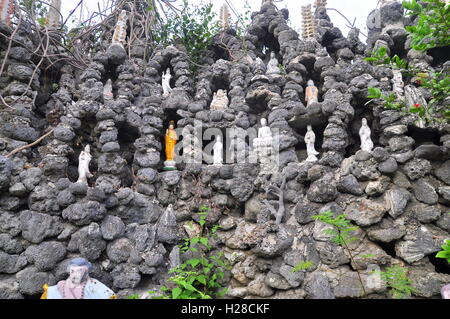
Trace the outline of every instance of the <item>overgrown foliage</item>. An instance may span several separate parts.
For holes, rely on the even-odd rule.
[[[338,245],[342,246],[346,250],[350,257],[351,261],[355,264],[353,256],[351,251],[348,245],[352,242],[359,240],[351,234],[351,233],[359,229],[359,227],[352,224],[350,220],[347,219],[345,214],[341,214],[335,217],[333,211],[328,211],[312,216],[313,219],[318,220],[326,224],[333,226],[333,228],[324,230],[324,233],[331,236],[330,241]],[[358,270],[356,270],[360,281],[364,297],[366,293],[362,279],[360,274]]]
[[[153,38],[156,43],[166,45],[175,44],[181,44],[185,47],[190,60],[191,70],[195,73],[201,62],[201,58],[205,53],[212,42],[214,35],[220,30],[219,22],[215,19],[216,15],[213,9],[212,3],[201,3],[195,6],[189,4],[187,0],[183,0],[182,7],[179,12],[176,10],[169,10],[166,14],[166,18],[161,26],[153,31]],[[149,12],[156,9],[149,5]]]
[[[370,57],[364,59],[376,65],[381,65],[400,70],[404,76],[411,78],[416,77],[420,85],[430,91],[432,98],[427,105],[406,105],[405,101],[392,92],[387,95],[383,94],[380,89],[372,87],[368,87],[368,98],[371,99],[366,104],[370,104],[373,100],[380,99],[384,101],[383,105],[387,109],[399,110],[405,114],[411,113],[416,114],[427,123],[431,123],[438,122],[443,120],[450,121],[450,110],[449,105],[445,102],[450,93],[450,76],[442,71],[437,73],[428,73],[422,70],[409,66],[407,62],[396,55],[390,58],[385,47],[380,47],[379,49],[372,52]]]
[[[385,281],[387,286],[391,289],[391,293],[393,298],[397,299],[401,299],[406,297],[410,297],[414,289],[412,286],[412,281],[407,275],[409,269],[396,265],[386,268],[386,271],[379,272],[381,276],[381,279]]]
[[[184,243],[180,245],[180,250],[182,254],[186,254],[190,256],[196,256],[186,260],[180,265],[170,270],[171,277],[167,279],[167,284],[160,288],[161,297],[156,297],[159,299],[205,299],[220,298],[226,293],[226,289],[222,285],[226,270],[230,270],[230,266],[224,257],[223,252],[214,252],[209,240],[215,236],[220,226],[215,225],[210,228],[206,227],[206,218],[209,212],[210,208],[203,205],[198,213],[199,219],[198,223],[201,227],[201,235],[184,239]],[[153,291],[149,293],[157,293]]]
[[[450,240],[446,240],[446,241],[442,247],[442,250],[437,253],[436,256],[438,258],[442,258],[446,259],[450,264]]]
[[[406,29],[412,36],[411,47],[416,50],[422,51],[437,47],[445,47],[450,45],[450,37],[449,33],[450,27],[450,6],[445,1],[435,0],[421,0],[425,3],[424,7],[415,0],[410,1],[403,1],[403,7],[407,10],[407,14],[413,16],[418,16],[418,20],[417,25],[411,26],[407,26]]]

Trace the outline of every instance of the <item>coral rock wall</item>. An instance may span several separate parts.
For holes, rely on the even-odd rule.
[[[45,283],[52,285],[65,278],[68,259],[81,255],[93,263],[92,275],[123,296],[144,292],[162,283],[171,267],[179,262],[178,242],[187,235],[182,225],[195,218],[200,205],[212,207],[207,222],[222,227],[212,244],[223,251],[233,268],[226,276],[227,297],[239,298],[354,298],[363,296],[356,270],[360,271],[369,297],[388,298],[385,284],[370,284],[371,271],[395,264],[406,266],[414,283],[416,297],[437,297],[442,286],[450,282],[449,265],[433,257],[450,233],[450,127],[423,130],[414,125],[415,118],[384,109],[379,105],[365,106],[368,85],[391,91],[392,70],[363,61],[365,51],[384,40],[391,51],[406,53],[411,60],[418,55],[409,49],[403,23],[396,18],[402,10],[396,2],[381,7],[381,22],[375,25],[369,16],[369,47],[359,41],[357,28],[346,37],[332,24],[323,7],[316,9],[316,36],[303,40],[285,23],[290,13],[266,2],[255,14],[244,41],[237,39],[232,31],[227,30],[216,37],[214,46],[204,58],[204,65],[194,82],[186,53],[178,47],[157,47],[148,60],[141,49],[133,48],[130,55],[119,46],[112,46],[97,53],[84,71],[63,65],[54,93],[43,97],[42,78],[29,55],[34,45],[23,28],[16,34],[0,84],[3,96],[13,109],[2,107],[0,113],[0,298],[33,298],[39,296]],[[163,171],[163,139],[170,119],[183,128],[187,138],[194,138],[195,122],[199,120],[204,128],[234,129],[238,136],[250,128],[258,129],[262,117],[279,137],[279,167],[271,174],[262,174],[260,165],[249,163],[229,163],[219,167],[202,164],[181,164],[176,171]],[[326,210],[343,213],[358,226],[357,241],[350,244],[354,258],[352,262],[344,249],[329,241],[325,225],[310,217]],[[285,215],[279,226],[263,201],[267,199],[276,206],[279,198],[266,193],[267,188],[281,186],[284,179],[287,183],[284,192]],[[77,183],[78,156],[88,143],[91,147],[91,170],[94,174],[87,185]],[[255,61],[258,56],[267,63],[272,50],[285,70],[280,76],[262,76]],[[303,139],[309,123],[317,134],[316,149],[321,153],[317,163],[306,162],[306,148]],[[375,147],[372,153],[360,151],[358,131],[363,117],[368,119]],[[213,95],[218,89],[227,90],[230,104],[224,111],[208,109]],[[304,86],[312,78],[319,90],[319,102],[306,107],[304,103]],[[171,71],[173,92],[167,97],[162,96],[161,75],[168,67]],[[11,151],[36,140],[52,127],[53,134],[38,145],[6,158]],[[114,100],[103,100],[103,88],[108,79],[112,79]],[[304,271],[292,272],[293,268],[301,261],[311,261],[313,266]],[[7,45],[2,37],[0,44],[3,60]],[[2,31],[11,34],[11,30],[2,25]]]

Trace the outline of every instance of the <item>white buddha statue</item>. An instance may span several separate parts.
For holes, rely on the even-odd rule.
[[[166,72],[163,72],[162,78],[163,96],[166,97],[171,93],[172,89],[170,85],[170,83],[172,76],[170,72],[170,68],[167,68]]]
[[[90,153],[90,146],[86,144],[85,150],[80,153],[79,158],[78,172],[79,176],[77,182],[77,183],[81,183],[88,184],[88,178],[90,178],[94,176],[90,173],[89,166],[92,156]]]
[[[227,91],[225,90],[220,89],[215,93],[214,94],[213,99],[211,103],[210,108],[212,110],[223,110],[227,108],[229,103],[229,100],[227,96]]]
[[[271,54],[271,58],[267,66],[266,75],[280,75],[281,73],[281,72],[279,68],[279,63],[274,52],[272,50]]]
[[[221,166],[223,163],[223,146],[222,139],[220,135],[217,135],[215,145],[214,143],[213,152],[213,165],[217,166]]]
[[[273,141],[272,134],[270,129],[271,128],[267,126],[267,121],[264,117],[261,120],[261,126],[258,130],[258,137],[254,139],[254,145],[255,149],[258,154],[258,156],[267,156],[271,154],[272,142]]]
[[[315,162],[319,159],[315,156],[319,154],[315,149],[315,143],[316,137],[311,125],[307,125],[307,132],[305,135],[304,140],[306,144],[308,157],[307,157],[306,161],[311,162]]]
[[[371,139],[371,130],[367,123],[367,121],[364,117],[362,120],[362,125],[359,131],[359,133],[361,141],[361,150],[368,152],[371,152],[374,146],[374,145]]]
[[[112,83],[111,79],[108,79],[104,86],[103,92],[104,102],[111,101],[114,99],[113,92],[112,93],[113,88],[112,87]]]

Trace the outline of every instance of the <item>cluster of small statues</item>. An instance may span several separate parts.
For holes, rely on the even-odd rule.
[[[105,285],[99,281],[90,277],[89,273],[92,268],[92,264],[83,258],[75,258],[70,260],[67,269],[69,276],[66,280],[59,281],[55,286],[44,285],[44,291],[40,299],[116,299],[115,293]]]

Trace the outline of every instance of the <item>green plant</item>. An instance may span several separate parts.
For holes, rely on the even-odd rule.
[[[238,17],[238,21],[236,23],[236,30],[237,36],[241,38],[245,35],[247,28],[251,21],[251,14],[252,12],[251,7],[248,1],[249,0],[246,0],[244,6],[244,13]]]
[[[421,0],[425,3],[424,7],[415,0],[411,1],[403,1],[402,5],[407,10],[407,14],[413,16],[418,16],[418,20],[417,25],[411,26],[406,26],[406,30],[412,34],[411,47],[416,50],[422,51],[437,47],[445,47],[450,45],[450,37],[448,31],[450,28],[450,21],[449,17],[450,13],[450,7],[446,2],[438,0]]]
[[[47,22],[46,16],[48,11],[47,6],[44,2],[40,1],[30,0],[19,0],[18,4],[23,8],[24,8],[26,12],[30,14],[32,19],[37,21],[41,26],[45,26]]]
[[[172,10],[166,13],[166,20],[152,31],[153,39],[157,44],[162,44],[166,46],[172,44],[181,44],[186,48],[190,61],[190,67],[193,74],[197,71],[201,59],[204,55],[208,48],[212,43],[213,38],[219,31],[219,21],[214,21],[216,15],[212,8],[212,3],[195,5],[189,4],[187,0],[183,0],[180,11]],[[153,11],[156,10],[150,5],[148,10]]]
[[[442,247],[442,250],[437,253],[436,256],[438,258],[442,258],[446,259],[450,264],[450,240],[446,240],[446,241]]]
[[[310,261],[305,261],[297,264],[297,265],[290,271],[294,273],[300,271],[306,270],[314,266],[314,263]]]
[[[429,78],[424,78],[422,81],[422,86],[430,90],[432,98],[429,102],[430,107],[434,109],[438,112],[442,114],[444,118],[448,121],[450,121],[450,108],[448,104],[444,104],[446,99],[450,94],[450,76],[441,72],[437,73],[433,73]]]
[[[352,242],[359,240],[350,234],[360,228],[351,223],[351,221],[347,219],[345,214],[341,214],[335,217],[333,211],[327,211],[316,215],[312,216],[313,219],[318,220],[326,224],[333,226],[333,228],[324,230],[325,234],[332,236],[330,240],[334,243],[344,247],[347,251],[353,264],[355,264],[353,256],[351,251],[348,245]],[[360,274],[358,270],[356,270],[360,281],[364,297],[366,293],[362,279]]]
[[[372,87],[368,87],[368,95],[367,97],[372,100],[370,100],[364,105],[366,105],[372,102],[376,99],[380,99],[384,100],[384,107],[388,109],[399,110],[406,110],[406,105],[404,101],[398,100],[397,101],[397,96],[395,93],[391,93],[387,95],[382,94],[381,90],[377,88]]]
[[[385,281],[387,286],[391,288],[391,292],[394,299],[399,299],[403,298],[407,296],[411,296],[412,292],[414,292],[414,288],[412,286],[412,281],[407,275],[409,269],[402,267],[395,265],[396,266],[387,267],[385,272],[379,272],[381,276],[381,279]]]
[[[371,52],[371,56],[364,59],[364,60],[372,63],[378,65],[386,65],[400,69],[404,69],[405,71],[408,67],[408,63],[407,62],[396,55],[395,54],[392,58],[387,54],[387,50],[385,47],[381,47],[376,50]]]
[[[180,252],[183,254],[195,255],[195,257],[189,258],[185,262],[169,271],[172,276],[167,279],[167,284],[160,288],[160,292],[162,296],[157,298],[168,299],[209,299],[222,297],[226,293],[226,289],[222,288],[222,281],[225,275],[224,271],[231,269],[224,257],[223,252],[219,252],[213,253],[210,243],[210,238],[217,235],[216,233],[220,226],[216,225],[210,228],[206,228],[206,218],[210,209],[203,205],[198,213],[199,219],[198,223],[201,227],[201,235],[190,238],[186,238],[180,246]],[[148,293],[156,293],[152,291]]]

